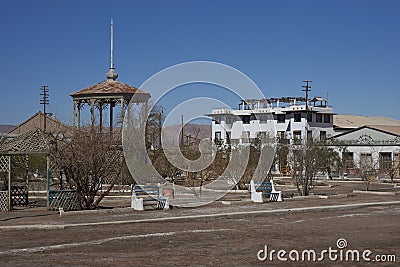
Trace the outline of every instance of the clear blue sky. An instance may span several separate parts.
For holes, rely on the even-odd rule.
[[[224,63],[243,71],[260,86],[266,97],[301,95],[302,80],[309,79],[314,81],[311,95],[325,95],[328,90],[330,102],[336,113],[385,116],[399,119],[400,79],[400,1],[354,1],[350,0],[338,1],[284,1],[133,1],[40,1],[6,1],[1,1],[2,13],[0,17],[1,39],[0,45],[1,111],[0,124],[18,124],[42,108],[39,104],[39,88],[44,84],[50,87],[50,109],[60,119],[66,122],[71,121],[72,103],[69,94],[104,80],[109,66],[109,29],[110,17],[115,19],[115,63],[120,81],[137,87],[153,74],[171,65],[194,60],[208,60]]]

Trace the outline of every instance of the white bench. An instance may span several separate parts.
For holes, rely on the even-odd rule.
[[[264,199],[269,199],[269,201],[273,202],[282,201],[282,195],[281,191],[276,191],[274,187],[274,186],[272,178],[269,182],[254,182],[252,179],[250,183],[251,199],[254,202],[260,202],[258,203],[264,202]]]
[[[169,209],[169,199],[162,196],[162,192],[160,184],[154,185],[137,185],[131,184],[131,192],[132,196],[131,207],[135,210],[144,210],[146,206],[151,206],[156,209]]]

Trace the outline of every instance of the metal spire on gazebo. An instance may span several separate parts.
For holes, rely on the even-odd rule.
[[[123,83],[116,80],[119,76],[115,70],[113,53],[114,51],[114,43],[113,20],[111,20],[110,57],[110,68],[106,75],[107,80],[101,82],[83,89],[70,95],[73,99],[73,125],[78,128],[81,127],[81,110],[86,103],[90,106],[91,122],[92,128],[95,124],[95,106],[98,110],[100,131],[103,127],[103,109],[109,106],[109,122],[110,132],[113,132],[114,115],[113,110],[116,105],[120,105],[121,109],[120,116],[120,121],[122,123],[125,112],[125,108],[127,107],[129,112],[130,108],[128,104],[135,94],[135,102],[145,105],[147,111],[147,104],[150,94],[132,86]]]

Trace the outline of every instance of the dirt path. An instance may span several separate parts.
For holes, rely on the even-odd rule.
[[[116,225],[106,225],[91,227],[67,228],[63,230],[4,231],[0,233],[1,238],[0,251],[0,265],[5,266],[153,266],[259,266],[271,265],[270,261],[262,262],[257,259],[257,252],[267,245],[272,249],[289,251],[295,249],[300,251],[306,249],[321,251],[329,247],[336,248],[336,241],[340,238],[346,238],[349,249],[371,250],[374,254],[397,254],[400,242],[400,206],[373,207],[350,210],[270,215],[268,214],[180,220],[165,222]],[[325,260],[324,265],[344,266],[349,262],[332,262]],[[298,262],[290,262],[282,263],[286,266],[298,266]],[[378,266],[396,266],[391,263],[381,264]],[[279,263],[276,256],[271,263]],[[359,262],[360,266],[364,266],[366,262]],[[308,266],[310,262],[302,262]]]

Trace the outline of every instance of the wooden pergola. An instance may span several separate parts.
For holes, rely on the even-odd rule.
[[[8,173],[8,191],[0,191],[0,211],[8,211],[12,209],[11,198],[11,193],[12,181],[11,177],[12,169],[12,157],[22,157],[25,162],[25,165],[28,166],[29,155],[42,155],[46,157],[47,161],[46,167],[47,171],[47,180],[49,180],[50,170],[50,159],[49,155],[50,145],[50,136],[39,129],[25,133],[4,142],[0,144],[0,172]],[[28,171],[26,168],[26,194],[28,189],[27,189],[29,180]],[[4,201],[7,201],[7,205],[5,205]]]

